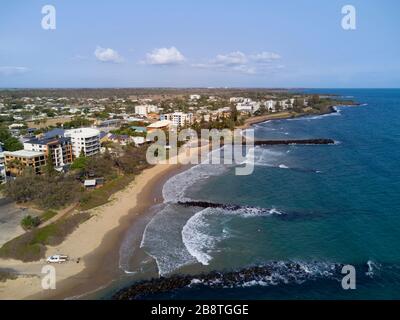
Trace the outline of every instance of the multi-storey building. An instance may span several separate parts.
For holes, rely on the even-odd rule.
[[[24,143],[24,150],[40,152],[44,153],[47,159],[51,155],[54,167],[62,167],[73,162],[73,153],[71,139],[62,137],[61,138],[56,137],[52,138],[34,139],[28,141]]]
[[[147,114],[152,113],[158,113],[159,111],[158,107],[154,105],[138,105],[140,106],[135,106],[135,114],[143,116],[147,116]]]
[[[73,154],[76,158],[80,156],[83,151],[84,155],[89,157],[98,154],[100,151],[100,131],[96,129],[90,128],[81,128],[77,129],[69,130],[65,132],[65,137],[71,139],[72,149]]]
[[[40,152],[24,150],[12,152],[5,151],[4,153],[6,173],[7,176],[14,176],[12,177],[18,176],[22,174],[26,168],[31,168],[35,174],[39,174],[43,173],[43,168],[46,164],[46,157],[44,153]]]
[[[174,113],[168,114],[164,114],[160,116],[160,120],[167,120],[172,122],[172,125],[182,127],[186,125],[189,125],[193,123],[193,115],[192,113],[188,113],[176,112]]]

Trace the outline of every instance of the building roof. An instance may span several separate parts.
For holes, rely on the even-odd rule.
[[[158,129],[166,127],[171,125],[172,123],[171,121],[167,120],[161,120],[149,125],[147,128],[154,129]]]
[[[63,137],[64,136],[65,130],[59,128],[55,128],[43,134],[43,138],[46,139],[54,138],[58,136],[61,137]]]
[[[102,139],[109,134],[103,131],[101,131],[99,137],[101,139]]]
[[[134,126],[129,127],[133,130],[141,132],[146,132],[147,130],[147,128],[146,127]]]
[[[5,151],[4,154],[6,156],[20,157],[27,158],[32,158],[42,156],[44,156],[44,153],[42,152],[31,151],[25,150],[18,150],[20,151],[8,152],[10,151]]]
[[[37,138],[31,139],[25,142],[25,143],[30,144],[43,145],[47,145],[51,143],[62,143],[66,142],[71,139],[69,138],[60,137],[62,138],[51,137],[53,138],[45,138],[39,139]]]
[[[91,187],[96,186],[96,179],[92,179],[94,180],[85,180],[84,182],[84,186],[87,187]]]
[[[100,131],[96,129],[90,128],[78,128],[80,129],[75,129],[69,130],[65,132],[65,136],[71,137],[72,136],[77,136],[85,138],[89,138],[100,135]]]

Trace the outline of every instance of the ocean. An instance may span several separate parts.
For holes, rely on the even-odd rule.
[[[330,138],[336,141],[335,145],[284,146],[256,147],[254,154],[255,172],[248,176],[235,176],[234,166],[202,164],[194,167],[171,178],[163,188],[164,204],[155,208],[155,215],[147,225],[141,243],[141,248],[147,255],[139,269],[131,270],[129,264],[135,252],[129,252],[129,235],[121,251],[121,267],[129,274],[139,274],[151,266],[162,276],[180,273],[204,273],[212,271],[231,271],[256,266],[273,266],[274,273],[270,276],[226,286],[215,286],[194,280],[194,285],[171,292],[145,297],[149,299],[400,299],[400,129],[400,90],[394,89],[323,89],[306,91],[324,94],[336,94],[346,99],[352,99],[362,105],[355,107],[337,107],[337,113],[261,123],[254,126],[256,139],[291,139]],[[353,265],[356,269],[356,290],[342,290],[341,275],[330,272],[335,264]],[[205,201],[243,206],[234,210],[218,208],[186,208],[176,205],[176,201]],[[305,276],[300,277],[287,267],[287,263],[297,263]]]

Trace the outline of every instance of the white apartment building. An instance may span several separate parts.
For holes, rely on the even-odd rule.
[[[231,99],[230,97],[230,102],[233,103],[246,103],[246,104],[251,102],[253,101],[249,98],[239,97],[232,97]]]
[[[77,129],[69,130],[65,132],[65,137],[71,138],[72,150],[75,157],[79,157],[83,149],[85,156],[94,156],[100,152],[100,131],[96,129],[90,128],[81,128]]]
[[[201,96],[196,94],[192,94],[194,95],[190,95],[190,100],[192,101],[196,101],[201,99]]]
[[[174,113],[168,114],[164,114],[160,116],[160,120],[168,120],[172,122],[172,125],[177,126],[183,127],[183,126],[192,124],[193,122],[193,114],[191,113],[176,112]]]
[[[158,107],[155,105],[138,105],[140,106],[135,106],[135,114],[143,116],[147,116],[148,113],[158,113],[159,111]]]
[[[276,101],[272,100],[269,100],[265,102],[265,106],[267,110],[271,112],[275,112],[276,110]]]
[[[241,111],[253,113],[260,109],[260,103],[256,102],[245,102],[237,104],[236,109],[241,112]]]

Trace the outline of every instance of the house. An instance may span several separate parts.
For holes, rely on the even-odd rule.
[[[194,95],[190,95],[190,100],[192,101],[196,101],[201,99],[201,96],[197,94],[192,94]]]
[[[145,138],[143,137],[132,137],[133,143],[134,141],[135,146],[139,146],[145,144],[146,142]]]
[[[7,176],[15,177],[21,175],[26,168],[31,168],[35,174],[39,174],[43,173],[43,168],[46,164],[46,157],[44,153],[40,152],[24,150],[12,152],[5,151],[4,154],[6,173]]]
[[[132,139],[130,136],[126,135],[121,135],[109,133],[107,136],[107,140],[120,145],[125,146],[134,141]]]

